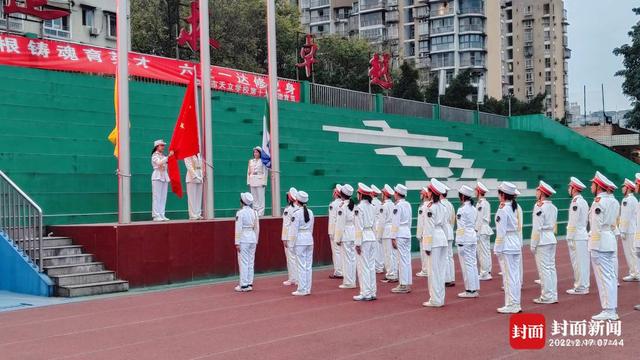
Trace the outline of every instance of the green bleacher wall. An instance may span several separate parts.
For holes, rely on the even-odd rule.
[[[280,102],[281,190],[286,191],[291,185],[310,193],[310,204],[317,215],[325,215],[334,184],[362,182],[379,185],[425,179],[425,174],[418,167],[402,167],[396,157],[375,155],[374,149],[384,146],[338,142],[338,133],[321,130],[323,125],[363,128],[362,120],[385,120],[391,127],[405,129],[414,134],[445,136],[464,145],[464,150],[455,152],[474,160],[473,168],[486,168],[485,177],[511,181],[526,181],[532,189],[541,178],[559,190],[555,201],[560,210],[559,229],[563,234],[569,200],[565,187],[570,176],[576,176],[587,182],[596,170],[602,168],[600,160],[592,161],[592,157],[601,155],[580,148],[578,152],[530,123],[549,120],[513,118],[510,130],[428,119],[327,107],[303,103]],[[0,167],[43,208],[47,224],[114,222],[117,218],[117,160],[112,156],[113,146],[105,139],[114,126],[113,78],[12,67],[0,67],[0,129]],[[213,119],[213,151],[216,217],[230,217],[238,207],[239,192],[246,191],[246,167],[254,145],[260,145],[265,99],[215,92],[212,97]],[[152,143],[157,138],[170,139],[184,93],[185,87],[132,81],[130,87],[132,202],[133,220],[149,220],[151,206],[150,185]],[[187,219],[186,201],[169,194],[167,217],[174,219]],[[448,166],[448,159],[434,158],[436,150],[404,147],[407,155],[427,156],[432,166]],[[533,198],[521,198],[526,224],[530,223]],[[626,168],[617,166],[611,178],[619,183]],[[417,190],[408,197],[416,208],[418,199]],[[454,170],[454,177],[459,177],[461,170]],[[637,170],[629,167],[629,177]],[[493,198],[492,203],[494,210],[498,202]]]

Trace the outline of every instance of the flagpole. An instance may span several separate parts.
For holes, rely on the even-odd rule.
[[[270,122],[271,148],[271,186],[272,208],[272,216],[281,216],[280,201],[280,174],[279,151],[278,105],[277,90],[276,36],[275,13],[275,0],[267,0],[267,42],[268,52],[269,98]]]
[[[122,224],[126,224],[131,222],[131,201],[130,197],[131,189],[130,184],[131,180],[130,161],[130,140],[128,71],[129,32],[128,23],[128,11],[129,7],[128,0],[118,0],[117,7],[117,14],[116,18],[117,22],[117,72],[116,72],[118,88],[118,144],[118,167],[119,199],[118,222]]]
[[[205,203],[204,214],[206,219],[214,219],[214,181],[212,147],[212,121],[211,98],[211,77],[210,54],[209,17],[209,4],[208,0],[199,0],[200,18],[200,56],[201,66],[202,98],[202,120],[204,123],[204,132],[205,146],[203,153],[204,179],[205,177],[204,195]]]

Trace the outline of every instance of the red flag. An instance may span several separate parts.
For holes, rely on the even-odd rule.
[[[171,182],[172,192],[181,198],[183,194],[182,189],[180,172],[177,161],[199,153],[199,145],[195,96],[195,79],[192,79],[187,88],[173,134],[170,143],[169,150],[174,152],[173,156],[169,157],[168,164],[168,172]]]

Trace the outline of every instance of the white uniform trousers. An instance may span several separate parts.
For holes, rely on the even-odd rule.
[[[535,248],[535,259],[539,277],[541,284],[541,297],[546,300],[558,300],[557,287],[557,276],[555,260],[556,248],[556,244],[550,244],[548,245],[540,245]]]
[[[453,252],[453,245],[454,241],[449,239],[447,249],[447,262],[445,266],[446,271],[445,276],[445,282],[449,283],[450,282],[455,282],[455,266]]]
[[[313,245],[295,245],[295,258],[297,266],[296,271],[298,283],[297,291],[306,294],[311,293],[312,281],[313,250]]]
[[[285,254],[287,263],[288,281],[293,283],[297,283],[297,264],[296,260],[295,247],[293,246],[291,241],[287,241],[287,246],[284,247]]]
[[[341,251],[341,247],[336,244],[333,239],[333,235],[331,233],[329,236],[331,248],[332,255],[332,259],[334,271],[333,275],[337,276],[342,276],[342,268]]]
[[[376,272],[380,272],[384,270],[384,259],[382,247],[382,240],[378,240],[374,242],[374,250],[375,270]]]
[[[444,305],[445,297],[445,282],[447,262],[447,247],[432,247],[431,253],[429,261],[428,284],[428,288],[430,297],[429,301],[433,304],[440,305]]]
[[[588,247],[588,241],[583,241],[567,240],[569,249],[569,253],[574,275],[574,289],[581,291],[585,291],[589,289],[590,285],[590,264],[589,259],[590,257]]]
[[[512,254],[498,253],[498,257],[500,268],[502,272],[503,283],[505,298],[505,306],[516,306],[520,307],[522,283],[520,274],[521,270],[522,254]]]
[[[410,238],[397,238],[396,241],[397,245],[398,257],[398,277],[400,285],[411,285],[412,283],[411,253],[411,242]]]
[[[421,264],[421,272],[428,275],[429,271],[429,257],[424,250],[423,246],[422,241],[419,241],[420,252]]]
[[[375,260],[375,246],[378,241],[368,241],[361,244],[361,254],[357,256],[357,272],[360,289],[360,295],[367,297],[376,297],[376,289],[377,291],[376,283]]]
[[[614,268],[614,260],[616,253],[612,251],[608,252],[603,252],[595,250],[591,250],[591,260],[598,289],[602,309],[615,311],[617,307],[617,279],[616,272]]]
[[[393,248],[391,239],[382,239],[382,246],[386,272],[385,277],[388,279],[398,279],[398,254],[397,250]]]
[[[265,207],[265,191],[266,187],[264,186],[258,186],[256,187],[252,186],[251,188],[250,186],[250,191],[254,199],[253,204],[253,208],[257,211],[259,216],[263,216],[264,215]]]
[[[343,285],[356,285],[356,257],[355,244],[352,240],[351,242],[342,242],[341,249],[342,266],[343,276]]]
[[[253,285],[254,275],[254,268],[256,245],[258,244],[252,243],[239,243],[240,249],[241,250],[237,253],[238,259],[240,278],[240,286],[244,286]]]
[[[186,183],[187,191],[188,203],[189,219],[199,219],[202,215],[202,201],[203,183]]]
[[[157,218],[161,219],[165,217],[165,211],[167,195],[168,187],[168,182],[153,180],[152,183],[152,216],[155,220]]]
[[[477,262],[476,244],[464,244],[462,245],[458,245],[458,253],[465,289],[469,291],[475,291],[480,289]]]
[[[635,234],[623,233],[622,236],[622,241],[625,258],[629,271],[629,275],[640,279],[639,262],[638,257],[637,257],[634,244]]]
[[[478,235],[478,239],[477,252],[480,270],[480,275],[484,276],[491,273],[492,263],[490,240],[490,235]]]

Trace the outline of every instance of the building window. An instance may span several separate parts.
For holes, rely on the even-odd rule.
[[[95,16],[95,8],[85,6],[81,6],[82,8],[82,25],[85,26],[90,27],[94,27],[95,21],[94,22]]]
[[[551,80],[551,71],[546,71],[545,74],[545,82],[550,82]]]
[[[452,17],[448,17],[450,18],[436,19],[431,21],[431,33],[434,34],[444,33],[449,32],[453,32],[454,30],[454,18]]]
[[[542,19],[542,21],[543,27],[548,28],[550,25],[550,18],[548,17],[546,17]]]
[[[513,59],[513,51],[512,49],[508,49],[507,52],[507,59],[509,60]]]
[[[3,0],[0,0],[0,29],[4,29],[16,31],[23,31],[23,19],[27,16],[20,14],[12,14],[10,18],[4,14],[3,6],[4,2]]]
[[[513,75],[509,75],[508,78],[508,84],[512,86],[514,85],[514,80]],[[513,89],[511,89],[511,90],[513,94]]]
[[[524,12],[525,16],[528,15],[532,15],[532,6],[529,5],[525,7]]]
[[[454,40],[454,36],[452,35],[446,35],[448,36],[444,36],[436,37],[432,38],[432,42],[431,49],[432,51],[445,50],[453,49]]]
[[[547,95],[551,94],[551,85],[545,85],[545,94]]]
[[[545,68],[550,68],[551,66],[551,59],[549,58],[545,58]]]
[[[549,15],[550,13],[550,5],[551,4],[547,3],[543,5],[543,14],[545,15]]]
[[[116,15],[115,13],[105,12],[107,27],[107,37],[116,39],[117,34]]]
[[[533,33],[532,29],[526,29],[524,32],[524,41],[527,42],[533,42]]]
[[[533,73],[531,71],[527,71],[525,74],[525,81],[528,82],[533,82]]]
[[[526,60],[525,58],[525,69],[532,69],[533,67],[533,62],[531,58],[527,58]]]
[[[526,29],[532,29],[533,27],[533,20],[525,20],[523,23],[523,27]]]
[[[484,48],[484,37],[481,35],[477,34],[474,34],[470,35],[460,35],[459,38],[460,45],[460,49],[475,48]]]
[[[45,36],[50,37],[65,39],[71,39],[71,31],[69,23],[69,15],[61,18],[50,20],[45,20],[43,23],[43,31]]]
[[[383,24],[382,12],[374,12],[376,13],[364,14],[360,15],[361,25],[363,27],[380,25]]]
[[[544,31],[544,41],[550,41],[550,32],[551,31],[548,30]]]
[[[513,27],[512,23],[508,23],[507,26],[507,33],[512,33],[513,31]]]

